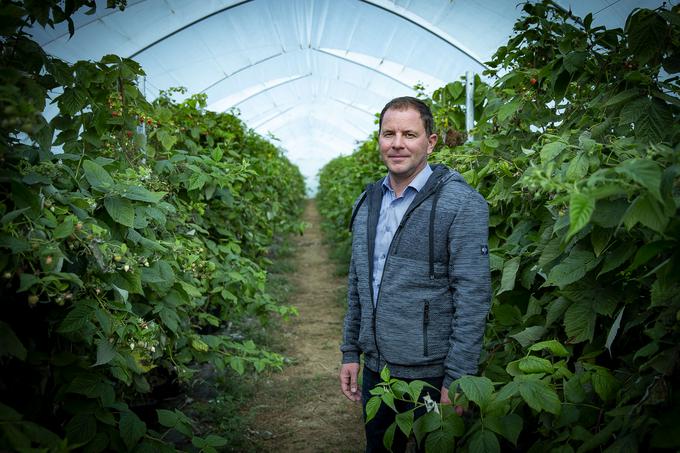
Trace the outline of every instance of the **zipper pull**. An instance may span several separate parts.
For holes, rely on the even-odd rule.
[[[424,308],[424,323],[428,323],[429,321],[429,302],[426,302]]]

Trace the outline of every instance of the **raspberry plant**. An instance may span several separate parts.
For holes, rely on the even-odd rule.
[[[449,451],[454,447],[472,451],[605,451],[676,450],[680,445],[677,383],[680,348],[680,215],[680,157],[679,94],[680,16],[678,8],[634,9],[622,30],[593,26],[591,14],[581,20],[548,1],[526,5],[509,42],[498,50],[489,64],[493,85],[476,82],[476,140],[462,145],[440,144],[433,158],[458,170],[490,203],[490,251],[495,293],[484,344],[480,376],[464,376],[452,384],[469,414],[462,418],[448,408],[413,424],[413,413],[399,414],[394,428],[413,433],[427,451]],[[366,164],[366,149],[377,155],[374,138],[365,143],[351,156],[339,158],[327,166],[344,179],[322,172],[319,203],[334,238],[347,242],[346,228],[352,200],[360,194],[364,184],[385,174],[381,166]],[[453,82],[435,91],[429,99],[441,137],[463,128],[464,84]],[[413,389],[388,376],[371,405],[388,404],[391,399],[413,399]]]
[[[239,322],[255,318],[265,325],[271,315],[295,315],[294,308],[279,304],[266,292],[268,258],[274,238],[302,231],[301,206],[305,184],[299,170],[271,143],[247,129],[236,116],[205,111],[205,95],[190,96],[183,102],[173,101],[174,89],[150,104],[135,85],[144,72],[136,62],[110,54],[97,62],[79,61],[71,65],[45,54],[24,30],[32,22],[49,25],[70,19],[70,15],[81,6],[95,7],[93,2],[3,2],[0,11],[2,17],[0,112],[0,274],[2,278],[0,324],[0,433],[0,449],[61,451],[79,449],[86,451],[173,450],[167,434],[172,430],[187,437],[199,451],[213,451],[227,441],[217,435],[197,436],[191,420],[178,410],[141,411],[160,386],[189,381],[202,363],[211,364],[218,372],[228,367],[242,374],[247,366],[259,371],[283,366],[283,357],[260,347],[239,332]],[[51,119],[43,114],[48,103],[57,107]]]

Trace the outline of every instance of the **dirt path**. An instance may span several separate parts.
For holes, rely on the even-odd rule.
[[[296,248],[294,260],[294,273],[289,276],[294,288],[289,302],[298,308],[299,316],[287,323],[282,323],[286,345],[286,355],[293,360],[293,364],[280,373],[272,374],[265,388],[261,390],[253,405],[255,417],[253,429],[257,450],[283,452],[359,452],[364,450],[363,424],[360,405],[350,402],[340,393],[338,377],[340,358],[339,346],[341,338],[344,309],[338,301],[338,295],[346,286],[346,278],[335,275],[335,265],[329,261],[328,252],[322,241],[319,215],[314,202],[310,201],[306,206],[304,219],[309,225],[303,236],[296,239]]]

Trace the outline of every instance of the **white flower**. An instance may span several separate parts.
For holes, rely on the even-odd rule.
[[[135,345],[134,342],[130,342],[129,346],[131,350],[134,350]]]
[[[431,412],[433,410],[438,414],[440,413],[438,405],[430,396],[427,392],[423,398],[427,412]]]

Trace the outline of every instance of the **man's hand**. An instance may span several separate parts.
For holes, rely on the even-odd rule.
[[[343,393],[349,400],[357,402],[361,400],[361,393],[358,387],[358,381],[359,363],[347,363],[342,365],[340,372],[340,377],[341,389]]]
[[[440,391],[441,393],[440,403],[443,404],[451,404],[452,402],[449,397],[449,393],[448,388],[442,386]],[[455,405],[454,408],[455,412],[460,416],[462,416],[464,411],[463,407],[459,405]],[[454,401],[456,400],[459,395],[457,393],[454,397]]]

